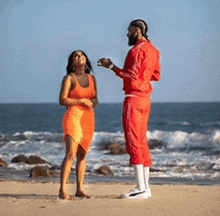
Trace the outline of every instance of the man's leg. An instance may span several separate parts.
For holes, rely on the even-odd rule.
[[[150,168],[148,167],[144,167],[144,176],[145,186],[148,196],[151,197],[152,195],[152,194],[149,183],[149,174]]]
[[[144,169],[143,164],[138,164],[140,165],[133,165],[134,170],[135,174],[136,184],[137,182],[137,188],[141,191],[145,191],[145,187],[144,174]]]
[[[130,156],[130,162],[132,165],[134,169],[136,182],[137,182],[137,187],[122,195],[123,198],[148,198],[145,188],[144,175],[144,166],[143,168],[144,161],[142,156],[142,152],[140,142],[140,135],[141,130],[140,123],[142,119],[142,113],[140,109],[139,110],[139,105],[140,101],[136,98],[126,98],[124,103],[123,122],[126,144],[127,151]]]
[[[147,135],[149,119],[150,115],[151,105],[150,99],[145,99],[142,103],[144,106],[143,111],[143,115],[142,119],[143,119],[141,127],[141,141],[142,151],[144,162],[144,178],[146,190],[148,194],[149,197],[153,196],[152,195],[149,185],[149,176],[150,166],[152,166],[152,160],[150,152],[150,148],[148,142]]]
[[[125,99],[123,114],[123,125],[125,137],[127,151],[130,156],[130,164],[133,165],[144,164],[144,159],[143,159],[141,142],[140,137],[141,139],[141,129],[142,113],[138,106],[140,102],[137,98],[130,97]]]

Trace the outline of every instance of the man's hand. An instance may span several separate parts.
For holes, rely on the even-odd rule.
[[[112,65],[113,64],[111,60],[107,58],[104,58],[100,59],[97,63],[98,66],[103,66],[101,67],[109,68],[111,64]]]

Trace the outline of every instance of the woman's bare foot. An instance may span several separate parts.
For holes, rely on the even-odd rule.
[[[61,199],[68,200],[72,200],[72,198],[66,193],[60,192],[59,195],[60,200]]]
[[[86,198],[90,198],[92,197],[86,194],[82,191],[78,190],[80,191],[76,191],[75,196],[78,197]]]

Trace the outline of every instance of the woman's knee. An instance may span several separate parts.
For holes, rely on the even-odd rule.
[[[86,151],[80,146],[78,147],[77,156],[77,160],[84,161],[82,160],[86,160]]]
[[[66,159],[69,161],[73,162],[75,157],[75,155],[71,152],[70,152],[66,154]]]
[[[66,138],[66,159],[70,161],[74,161],[74,157],[75,158],[78,146],[78,145],[71,136],[67,135]]]

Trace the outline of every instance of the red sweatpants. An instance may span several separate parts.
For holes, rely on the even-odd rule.
[[[152,159],[150,154],[150,150],[148,144],[147,136],[146,134],[148,130],[148,122],[150,114],[150,110],[151,102],[150,97],[148,98],[134,97],[126,97],[124,101],[123,120],[123,124],[125,136],[126,146],[127,151],[130,156],[130,163],[134,165],[142,164],[145,166],[143,167],[148,167],[152,166]]]

